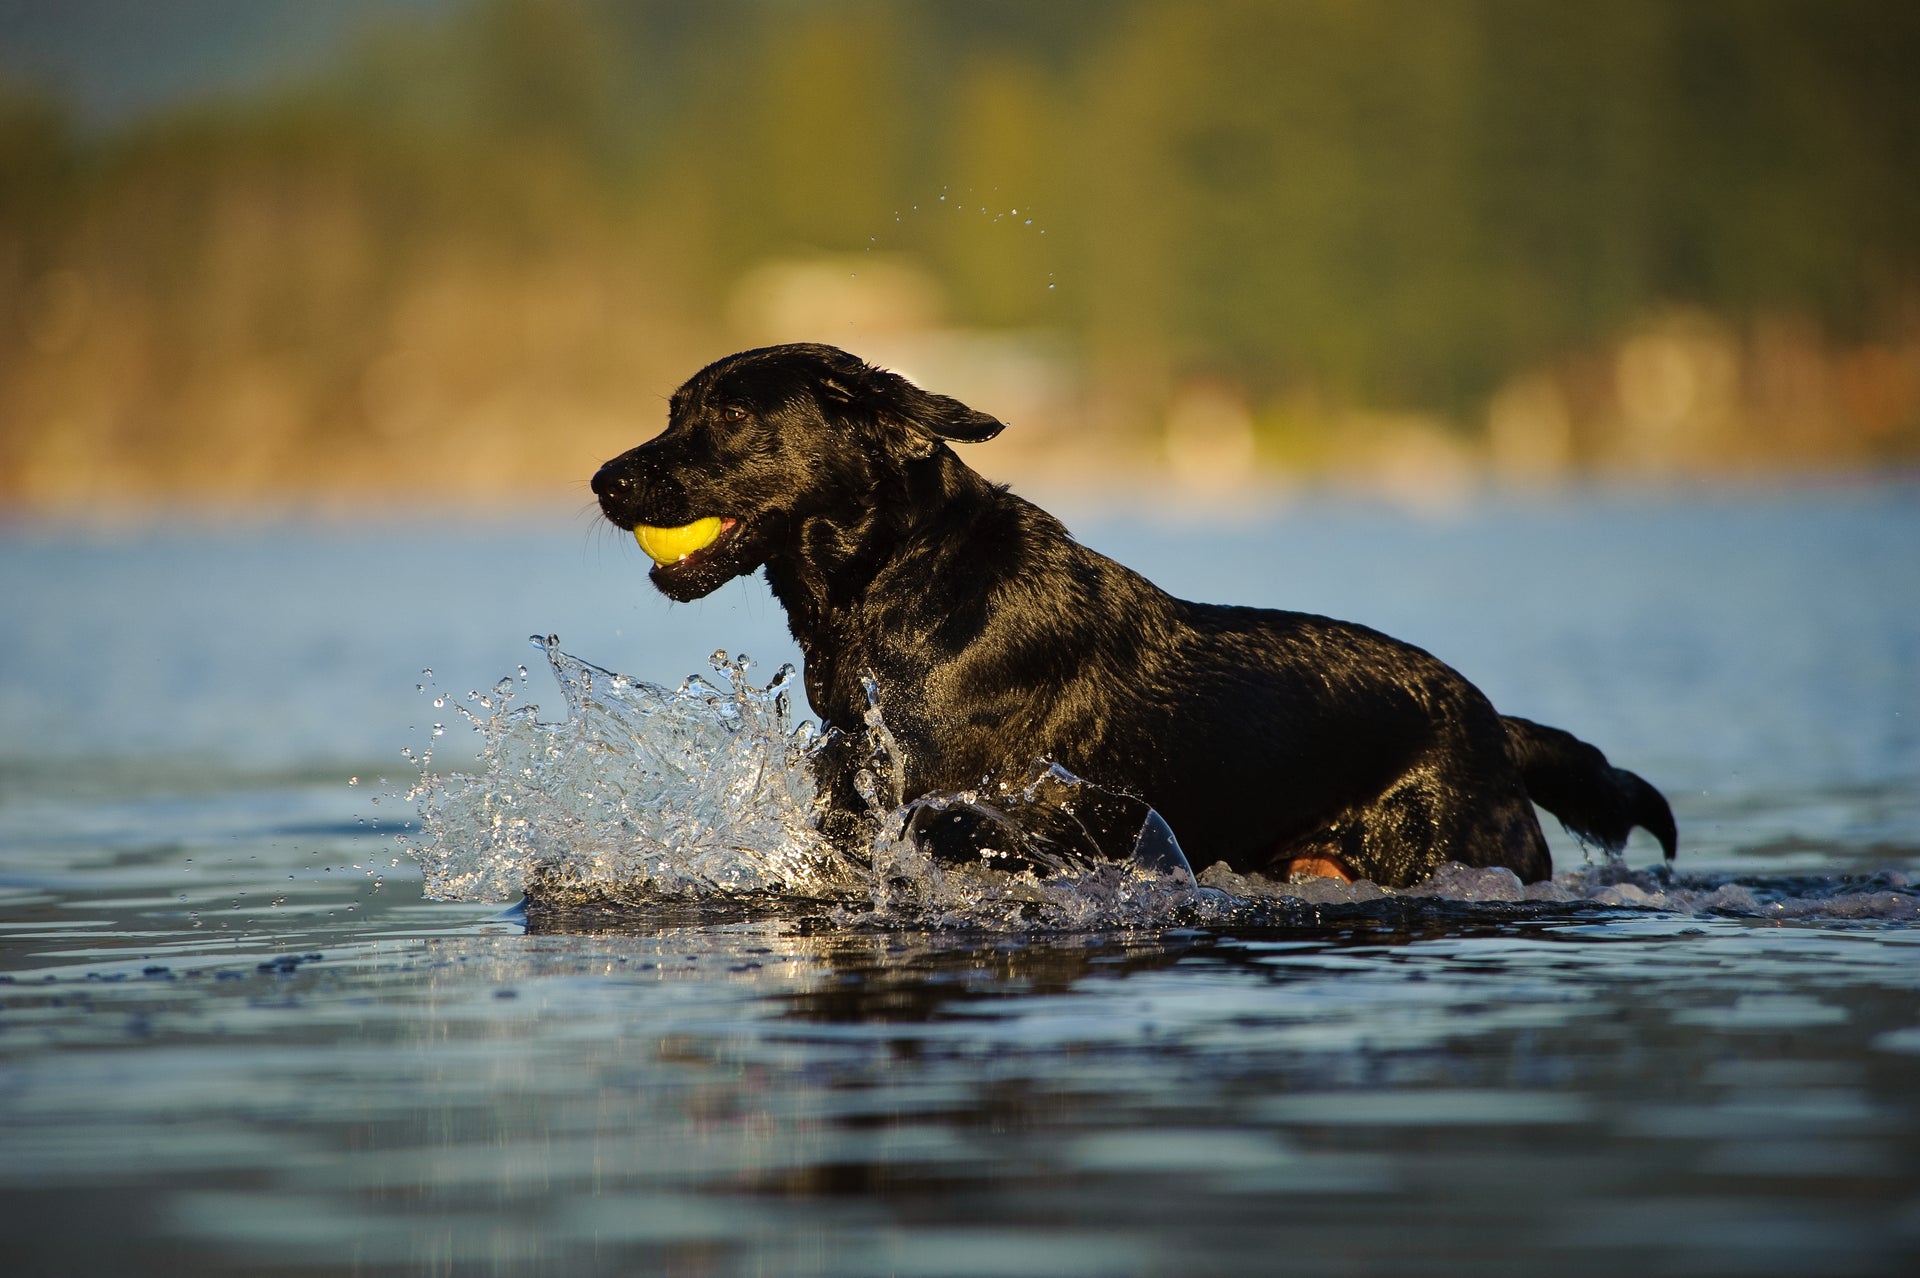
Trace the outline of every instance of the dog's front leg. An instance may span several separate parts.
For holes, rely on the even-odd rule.
[[[870,755],[866,734],[831,730],[811,760],[818,795],[826,801],[819,823],[820,832],[841,851],[867,861],[881,816],[861,793],[858,778]]]

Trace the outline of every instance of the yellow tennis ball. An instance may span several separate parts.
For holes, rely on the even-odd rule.
[[[717,517],[705,517],[679,527],[662,528],[639,525],[633,531],[639,547],[659,565],[671,565],[712,544],[722,532],[722,520]]]

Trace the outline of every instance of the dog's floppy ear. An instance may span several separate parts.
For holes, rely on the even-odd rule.
[[[877,415],[907,427],[931,440],[955,440],[963,442],[982,442],[991,439],[1004,429],[1003,423],[990,415],[976,410],[953,398],[925,391],[897,373],[870,367],[862,379],[861,397]]]

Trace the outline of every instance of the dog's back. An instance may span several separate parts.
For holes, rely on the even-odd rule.
[[[885,714],[909,756],[908,793],[954,791],[1024,774],[1042,757],[1098,783],[1140,795],[1163,814],[1196,866],[1223,860],[1238,871],[1282,872],[1297,859],[1330,859],[1384,884],[1411,883],[1443,860],[1508,865],[1529,880],[1550,875],[1550,862],[1498,714],[1468,682],[1429,654],[1367,628],[1313,615],[1180,601],[1125,567],[1075,542],[1055,519],[1017,497],[983,482],[943,486],[967,512],[943,511],[941,539],[904,557],[898,585],[882,576],[869,594],[881,632],[913,641],[876,644],[871,633],[824,662],[838,670],[855,651],[869,667],[907,657],[879,686],[919,689],[913,697],[891,696]],[[841,671],[833,719],[846,723],[853,671]]]

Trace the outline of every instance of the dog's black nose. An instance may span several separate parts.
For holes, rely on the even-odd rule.
[[[608,463],[597,470],[591,480],[591,488],[596,495],[604,498],[628,489],[631,485],[631,478],[613,463]]]

